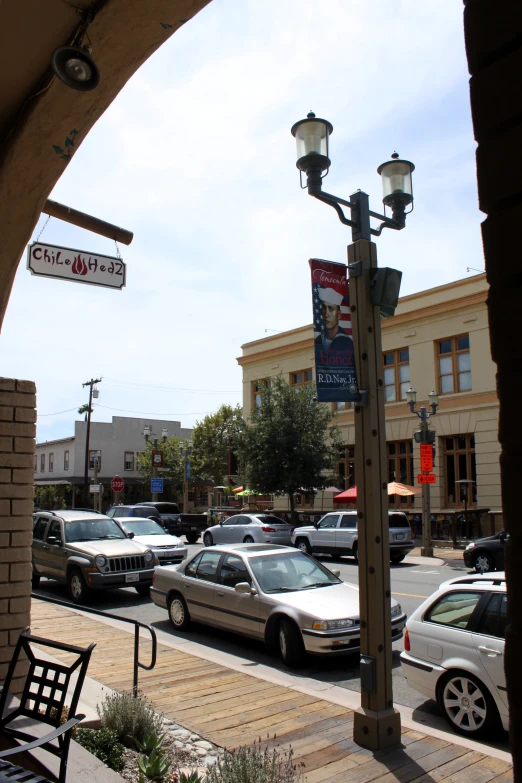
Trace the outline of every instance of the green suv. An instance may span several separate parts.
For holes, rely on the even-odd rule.
[[[32,586],[36,589],[42,576],[67,584],[70,597],[75,603],[82,603],[87,600],[91,591],[133,586],[140,595],[148,595],[157,559],[150,549],[128,538],[113,520],[104,515],[86,511],[63,510],[59,511],[42,511],[34,514],[32,553]]]

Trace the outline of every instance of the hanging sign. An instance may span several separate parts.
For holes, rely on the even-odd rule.
[[[120,258],[101,255],[63,247],[43,244],[36,242],[28,246],[27,257],[27,267],[33,275],[60,279],[121,290],[126,285],[126,265]]]
[[[162,468],[164,467],[164,455],[162,451],[158,449],[153,449],[151,452],[151,461],[153,467]]]
[[[310,259],[313,306],[314,347],[315,355],[317,399],[321,402],[357,401],[359,397],[353,347],[351,317],[349,303],[347,269],[346,265],[317,259]]]
[[[432,444],[420,444],[420,468],[422,472],[431,473],[433,469],[433,449]]]
[[[435,484],[436,482],[436,475],[434,474],[421,474],[423,473],[417,475],[418,484],[422,485],[423,484]]]

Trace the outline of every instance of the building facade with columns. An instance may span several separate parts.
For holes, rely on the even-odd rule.
[[[412,387],[417,391],[418,406],[428,404],[428,394],[434,389],[439,395],[438,413],[430,419],[430,428],[435,430],[434,465],[436,484],[431,487],[432,512],[441,524],[465,507],[465,491],[469,492],[466,505],[472,511],[501,511],[498,429],[499,406],[495,386],[495,366],[491,358],[486,302],[488,287],[485,276],[481,274],[401,298],[394,317],[382,321],[383,368],[382,377],[385,389],[385,402],[388,480],[416,486],[420,470],[419,447],[414,438],[415,431],[419,429],[419,418],[411,413],[406,401],[406,390]],[[310,325],[245,344],[238,362],[243,370],[243,402],[245,418],[260,400],[260,389],[274,376],[280,374],[291,384],[296,386],[314,382],[314,354],[313,329]],[[343,443],[338,466],[337,486],[342,490],[354,486],[355,444],[354,410],[350,403],[336,403],[331,405],[341,432]],[[333,494],[318,494],[314,497],[304,495],[297,500],[302,510],[327,510],[333,508]],[[389,504],[420,515],[421,495],[412,497],[391,496]],[[275,509],[286,510],[287,499],[279,498],[275,500]]]

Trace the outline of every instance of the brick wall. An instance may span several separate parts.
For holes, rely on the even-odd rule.
[[[36,428],[36,404],[35,383],[28,381],[0,378],[0,682],[4,679],[20,630],[30,624],[31,555],[35,440]],[[21,679],[10,688],[13,693],[20,692]],[[21,678],[25,673],[23,663],[17,673]]]

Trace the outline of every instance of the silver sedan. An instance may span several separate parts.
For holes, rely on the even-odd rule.
[[[233,515],[218,524],[207,529],[203,535],[203,542],[206,547],[216,544],[251,543],[268,543],[286,545],[291,545],[291,536],[293,528],[287,523],[274,515],[258,513]]]
[[[193,620],[264,641],[267,648],[279,652],[284,663],[291,667],[300,664],[306,653],[321,655],[355,652],[360,649],[359,591],[357,586],[343,582],[338,577],[338,572],[333,572],[305,553],[282,546],[261,544],[238,544],[202,550],[188,562],[177,566],[156,568],[151,595],[155,604],[166,609],[175,631],[185,631]],[[391,635],[393,640],[401,638],[407,617],[396,600],[391,599]]]

